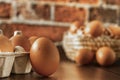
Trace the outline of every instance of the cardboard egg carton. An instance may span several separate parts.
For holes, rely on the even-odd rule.
[[[30,73],[32,68],[29,57],[29,54],[28,53],[20,52],[0,52],[0,78],[9,77],[11,73],[19,74],[23,74]]]
[[[11,76],[10,75],[14,61],[15,57],[15,54],[12,52],[0,52],[0,78],[5,77]]]
[[[13,63],[12,73],[19,74],[23,74],[30,73],[32,68],[29,57],[29,53],[27,52],[17,52],[14,54],[17,54],[15,58],[14,65]]]

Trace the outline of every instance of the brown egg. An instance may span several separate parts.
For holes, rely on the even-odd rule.
[[[97,20],[93,21],[86,25],[88,26],[86,27],[84,32],[85,32],[86,35],[93,37],[97,37],[102,35],[105,29],[104,28],[101,22],[99,21],[95,21]]]
[[[81,26],[79,21],[76,21],[72,23],[70,27],[69,32],[71,32],[73,34],[77,32],[77,31],[80,27]]]
[[[96,59],[98,63],[102,66],[107,66],[111,65],[115,62],[116,58],[116,54],[115,53],[111,48],[107,47],[102,47],[97,51],[96,55]]]
[[[33,44],[35,40],[39,38],[38,36],[31,36],[29,39],[31,46]]]
[[[42,38],[38,38],[33,44],[30,51],[30,57],[31,63],[33,67],[34,70],[39,74],[43,76],[48,76],[52,74],[57,70],[59,63],[60,59],[59,58],[59,53],[56,46],[51,42],[52,41],[46,38],[40,37]]]
[[[87,49],[80,49],[77,53],[76,57],[75,55],[75,60],[77,64],[81,65],[88,64],[93,60],[94,56],[94,54],[91,50]]]
[[[107,27],[107,29],[109,32],[111,37],[118,38],[120,39],[120,27],[114,25],[110,25],[112,26]]]
[[[29,52],[30,50],[30,45],[31,47],[30,42],[27,37],[23,35],[21,31],[15,31],[14,34],[15,35],[11,37],[10,40],[12,43],[15,49],[15,46],[20,46],[24,48],[26,52]]]
[[[84,30],[85,26],[80,26],[79,30],[78,28],[77,30],[77,34],[83,36],[84,34]]]
[[[14,50],[12,43],[10,42],[8,38],[4,36],[2,30],[0,30],[0,52],[13,52]]]

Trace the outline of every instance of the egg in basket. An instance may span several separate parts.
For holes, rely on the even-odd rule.
[[[84,52],[84,53],[85,57],[84,60],[88,61],[88,63],[86,63],[80,63],[80,65],[86,64],[90,63],[95,56],[97,56],[97,52],[100,48],[104,47],[108,47],[110,52],[107,52],[109,53],[109,56],[111,52],[112,53],[113,50],[115,54],[114,60],[113,58],[113,54],[111,58],[111,60],[112,58],[114,63],[116,59],[120,57],[120,27],[112,25],[113,26],[105,27],[102,22],[95,20],[96,21],[92,21],[88,23],[88,24],[84,26],[80,26],[78,21],[73,23],[68,31],[64,33],[63,40],[63,46],[66,53],[66,55],[70,60],[75,61],[78,63],[79,62],[81,62],[77,60],[79,59],[82,60],[82,59],[78,58],[78,54],[83,54],[80,52]],[[111,61],[107,58],[110,57],[107,55],[107,56],[104,62],[107,61]],[[108,54],[106,52],[105,54],[103,50],[103,55]],[[86,58],[87,56],[90,57],[92,58],[90,59],[87,58]],[[85,49],[85,51],[82,50]],[[88,55],[85,55],[87,53]],[[94,56],[91,55],[95,54],[94,55]],[[107,64],[110,65],[112,64]],[[81,49],[82,51],[80,51]],[[81,57],[80,55],[79,57]],[[78,59],[76,59],[77,57]]]

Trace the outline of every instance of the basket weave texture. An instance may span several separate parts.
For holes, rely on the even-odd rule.
[[[93,51],[97,51],[100,47],[107,46],[112,48],[115,52],[117,57],[119,58],[120,56],[120,39],[113,39],[106,35],[102,35],[102,36],[96,38],[92,38],[88,36],[82,35],[73,34],[69,34],[69,32],[65,32],[64,34],[63,41],[63,47],[66,53],[66,55],[69,59],[74,61],[74,58],[78,50],[82,48],[86,48],[92,50]]]

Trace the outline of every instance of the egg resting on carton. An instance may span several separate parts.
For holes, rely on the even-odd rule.
[[[8,38],[3,35],[3,32],[0,28],[0,78],[7,77],[9,77],[12,69],[13,64],[15,57],[14,53],[13,52],[13,47],[11,43]]]
[[[14,52],[25,52],[25,49],[24,48],[20,46],[16,46],[14,50]]]
[[[0,32],[0,52],[13,52],[14,49],[12,44],[7,37],[3,35],[3,31],[1,29]]]

